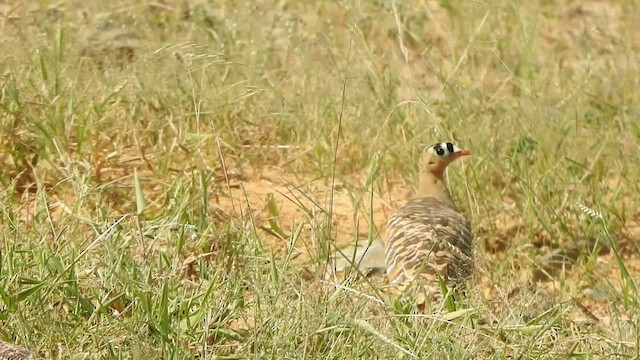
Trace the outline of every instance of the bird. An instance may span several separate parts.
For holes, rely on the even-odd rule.
[[[17,345],[5,342],[0,340],[0,360],[17,360],[44,359],[30,352],[26,349]]]
[[[387,222],[385,254],[384,260],[389,284],[405,295],[409,293],[415,294],[418,305],[428,303],[433,304],[445,298],[440,285],[440,279],[445,283],[448,295],[464,291],[465,285],[473,270],[473,235],[470,222],[457,208],[450,194],[445,177],[445,170],[455,160],[465,156],[471,155],[470,151],[461,149],[451,142],[440,142],[426,147],[422,153],[419,163],[419,183],[415,195],[392,213]]]

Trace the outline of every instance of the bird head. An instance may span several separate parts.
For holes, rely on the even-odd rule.
[[[470,151],[461,149],[451,142],[443,142],[441,143],[436,143],[427,147],[422,154],[420,165],[421,171],[427,171],[439,178],[442,178],[444,172],[447,166],[456,159],[464,156],[471,155]]]

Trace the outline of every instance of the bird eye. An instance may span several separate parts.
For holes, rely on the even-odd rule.
[[[445,153],[444,149],[440,147],[437,147],[435,150],[437,155],[439,156],[443,156]]]

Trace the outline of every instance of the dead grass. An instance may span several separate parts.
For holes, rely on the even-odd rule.
[[[490,2],[432,1],[387,2],[210,2],[196,1],[118,1],[8,2],[0,5],[2,85],[0,93],[0,163],[2,223],[0,253],[0,338],[28,347],[48,358],[224,358],[257,357],[294,358],[601,358],[637,356],[638,296],[635,281],[640,275],[638,240],[640,233],[638,148],[640,136],[638,94],[640,34],[636,25],[637,4],[629,1]],[[474,152],[472,158],[449,169],[450,188],[461,209],[473,220],[479,263],[470,296],[459,303],[455,321],[412,316],[402,304],[386,302],[377,280],[349,279],[338,287],[325,281],[326,259],[335,247],[382,234],[389,212],[410,194],[422,145],[449,139]]]

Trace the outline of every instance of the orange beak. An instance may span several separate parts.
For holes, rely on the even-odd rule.
[[[463,156],[467,156],[471,155],[471,152],[467,150],[463,150],[459,151],[456,155],[456,158],[463,157]]]

